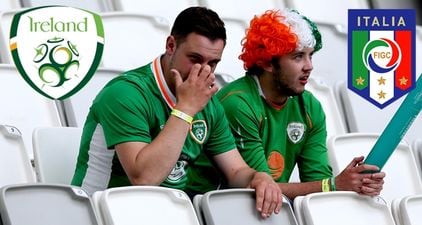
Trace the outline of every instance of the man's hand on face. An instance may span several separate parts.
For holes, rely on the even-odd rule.
[[[215,76],[211,69],[209,65],[202,66],[199,64],[195,64],[192,68],[185,81],[183,81],[182,77],[178,71],[174,69],[171,70],[174,76],[175,82],[175,86],[177,102],[177,109],[182,111],[186,113],[191,116],[193,116],[197,113],[202,110],[211,98],[218,90],[217,86],[214,84],[215,80]]]

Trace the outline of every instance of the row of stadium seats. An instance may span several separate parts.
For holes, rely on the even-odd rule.
[[[17,127],[8,125],[0,125],[0,187],[13,184],[30,183],[59,184],[70,184],[75,168],[82,131],[82,127],[59,127],[47,126],[35,128],[32,135],[33,157],[33,166],[23,141],[22,134]],[[420,164],[422,157],[422,139],[418,139],[411,145],[403,140],[396,148],[385,165],[381,169],[387,174],[385,181],[384,188],[381,195],[389,204],[395,199],[409,195],[422,194],[422,171]],[[358,133],[334,134],[328,139],[327,144],[329,159],[332,166],[334,175],[338,175],[349,163],[352,158],[360,155],[367,156],[380,134]]]
[[[338,224],[349,225],[364,225],[368,224],[387,225],[413,225],[422,223],[422,195],[411,195],[395,199],[392,205],[387,204],[383,198],[378,196],[374,198],[344,191],[315,193],[298,197],[292,202],[283,196],[283,204],[279,214],[273,214],[270,218],[262,219],[255,209],[255,192],[250,189],[231,189],[211,191],[201,195],[197,195],[192,202],[184,191],[161,187],[139,186],[113,188],[100,192],[95,192],[93,196],[89,196],[80,188],[67,185],[43,184],[22,184],[20,185],[9,185],[0,189],[0,213],[4,225],[17,225],[36,224],[51,225],[55,224],[70,225],[76,224],[97,225],[108,225],[117,224],[121,225],[144,224],[167,225],[221,225],[225,224],[272,225],[334,225]]]

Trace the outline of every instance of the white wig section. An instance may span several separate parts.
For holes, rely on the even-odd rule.
[[[316,40],[313,34],[310,26],[308,22],[299,14],[297,12],[290,9],[285,9],[281,11],[281,14],[285,17],[281,22],[290,26],[292,32],[297,35],[298,39],[296,50],[299,51],[303,50],[306,47],[310,48],[314,48],[316,44]]]

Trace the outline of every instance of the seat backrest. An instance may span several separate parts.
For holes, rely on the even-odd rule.
[[[348,9],[366,9],[370,8],[368,0],[351,0],[343,2],[338,1],[334,0],[326,1],[328,0],[315,0],[311,1],[303,0],[285,0],[287,7],[295,9],[299,11],[303,15],[316,22],[329,22],[334,21],[340,24],[347,25],[348,19]]]
[[[145,0],[141,1],[123,0],[114,0],[112,2],[115,10],[118,11],[130,12],[142,14],[147,14],[160,15],[166,18],[170,24],[174,24],[173,23],[176,17],[182,10],[189,7],[198,5],[198,0],[179,0],[175,1],[159,0]]]
[[[422,224],[422,195],[418,194],[420,195],[415,195],[407,196],[401,199],[399,204],[398,207],[398,214],[401,220],[401,225],[415,225]]]
[[[231,75],[227,74],[219,73],[215,73],[215,78],[216,76],[215,83],[219,88],[225,87],[224,86],[233,81],[234,81],[234,79]]]
[[[304,220],[304,216],[302,212],[302,201],[304,197],[305,196],[296,196],[293,202],[293,207],[295,216],[299,225],[305,225]]]
[[[95,215],[96,213],[96,218],[98,222],[98,225],[102,225],[105,223],[102,220],[103,217],[101,213],[100,206],[100,201],[102,193],[102,191],[95,191],[91,196],[91,201],[94,209]]]
[[[413,141],[412,149],[414,153],[419,170],[421,177],[422,175],[422,139],[417,139]],[[422,180],[422,177],[421,178]]]
[[[48,126],[61,126],[59,110],[55,101],[47,98],[43,96],[31,88],[20,75],[14,66],[2,64],[0,67],[0,101],[2,105],[0,112],[0,124],[10,124],[17,127],[20,131],[27,151],[30,158],[33,158],[32,145],[32,132],[35,127]]]
[[[18,9],[22,7],[19,0],[2,0],[0,6],[0,12],[3,11],[5,11],[13,9]]]
[[[403,225],[403,223],[400,217],[399,207],[401,198],[395,198],[397,199],[393,199],[391,203],[390,209],[392,213],[392,215],[396,224],[397,225]]]
[[[312,75],[316,75],[321,77],[325,80],[327,84],[331,86],[340,81],[344,81],[347,79],[348,57],[348,40],[346,27],[332,22],[318,22],[316,24],[321,34],[322,44],[322,48],[317,52],[313,55],[312,60],[313,66]],[[335,61],[335,67],[333,64]]]
[[[223,21],[224,21],[227,34],[227,42],[225,47],[223,53],[221,60],[218,64],[216,68],[216,73],[227,74],[231,76],[235,79],[239,78],[244,76],[245,72],[243,68],[243,62],[238,58],[241,53],[241,41],[245,36],[245,31],[247,27],[247,23],[243,20],[226,17],[222,17]]]
[[[0,11],[0,54],[1,62],[4,63],[13,63],[13,61],[9,45],[10,33],[11,25],[13,17],[15,13],[19,12],[19,10],[17,9],[9,9],[11,10],[4,11]]]
[[[34,184],[26,184],[24,185],[9,185],[0,189],[0,212],[4,225],[26,225],[30,224],[37,225],[74,225],[76,224],[93,225],[97,224],[93,208],[91,204],[89,196],[81,189],[77,187],[60,185]]]
[[[308,90],[319,100],[322,106],[326,116],[326,121],[327,137],[330,137],[334,135],[342,134],[346,133],[345,119],[341,111],[341,107],[339,107],[335,98],[333,89],[324,80],[320,78],[311,77],[308,80],[308,84],[304,87]]]
[[[204,221],[204,217],[201,204],[202,199],[203,195],[202,194],[199,194],[195,195],[192,201],[196,214],[198,218],[199,224],[202,225],[206,225]]]
[[[26,183],[31,183],[36,181],[35,178],[30,161],[23,142],[21,133],[18,128],[8,125],[0,125],[0,187],[11,184]]]
[[[412,150],[406,142],[402,141],[397,147],[392,154],[382,169],[386,173],[385,182],[380,195],[390,204],[393,199],[403,197],[409,195],[422,193],[422,185],[419,173]],[[379,136],[378,134],[358,133],[348,133],[331,137],[327,143],[329,158],[335,175],[339,174],[352,160],[354,157],[361,156],[367,156],[376,142]]]
[[[293,170],[289,179],[289,183],[299,182],[300,184],[300,174],[299,169],[297,164],[296,164]]]
[[[283,201],[282,208],[278,214],[274,214],[264,220],[256,209],[255,191],[252,189],[226,189],[224,190],[217,190],[208,192],[203,195],[201,199],[201,207],[204,214],[204,218],[205,224],[210,225],[237,224],[249,224],[247,225],[264,224],[269,225],[282,224],[286,225],[293,224],[297,225],[297,221],[294,215],[292,207],[289,201],[286,197],[283,197]]]
[[[195,213],[192,203],[185,192],[178,190],[169,188],[153,186],[129,186],[125,187],[111,188],[102,192],[99,203],[100,212],[103,217],[102,221],[107,225],[117,224],[122,225],[149,224],[162,225],[199,225],[198,219]]]
[[[343,103],[343,109],[348,127],[350,132],[369,133],[382,133],[385,128],[396,112],[405,97],[404,96],[382,109],[380,109],[362,97],[347,88],[346,83],[339,84],[337,89],[342,103]],[[413,123],[407,131],[404,138],[410,142],[414,141],[416,139],[421,137],[422,129],[422,113],[420,113],[415,119]],[[422,44],[421,46],[421,52],[422,50]],[[422,65],[421,67],[418,69],[422,69]],[[418,78],[417,74],[416,78]]]
[[[107,83],[109,81],[123,72],[122,70],[118,70],[103,68],[99,68],[89,82],[80,90],[69,98],[62,101],[64,110],[67,120],[69,126],[76,127],[83,127],[84,123],[89,111],[91,105],[96,96],[99,92]]]
[[[33,7],[51,5],[56,5],[58,4],[88,10],[98,13],[99,12],[109,11],[111,10],[109,0],[93,0],[85,1],[75,0],[71,0],[61,1],[60,3],[56,0],[21,0],[22,2],[23,7]]]
[[[156,57],[165,52],[165,41],[170,32],[170,26],[168,21],[162,17],[142,14],[119,12],[111,12],[101,14],[103,20],[105,41],[104,50],[102,58],[102,65],[103,67],[127,70],[136,68],[144,65],[150,62]]]
[[[365,225],[369,224],[386,225],[395,225],[394,220],[391,214],[389,207],[383,199],[378,196],[373,198],[368,196],[360,195],[354,192],[349,192],[338,191],[334,192],[323,192],[308,194],[301,201],[302,212],[304,216],[304,220],[306,224],[317,225],[336,225],[340,224],[345,225]]]
[[[34,129],[33,136],[33,141],[34,159],[35,169],[39,182],[47,183],[70,184],[75,170],[82,132],[82,128],[68,127],[40,127]]]

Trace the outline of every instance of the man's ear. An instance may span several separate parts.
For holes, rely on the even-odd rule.
[[[260,60],[256,62],[256,64],[267,72],[272,73],[273,69],[273,67],[270,61],[265,61],[267,62]]]
[[[166,44],[166,53],[172,55],[174,52],[176,48],[176,41],[174,37],[174,36],[171,35],[167,37]]]

